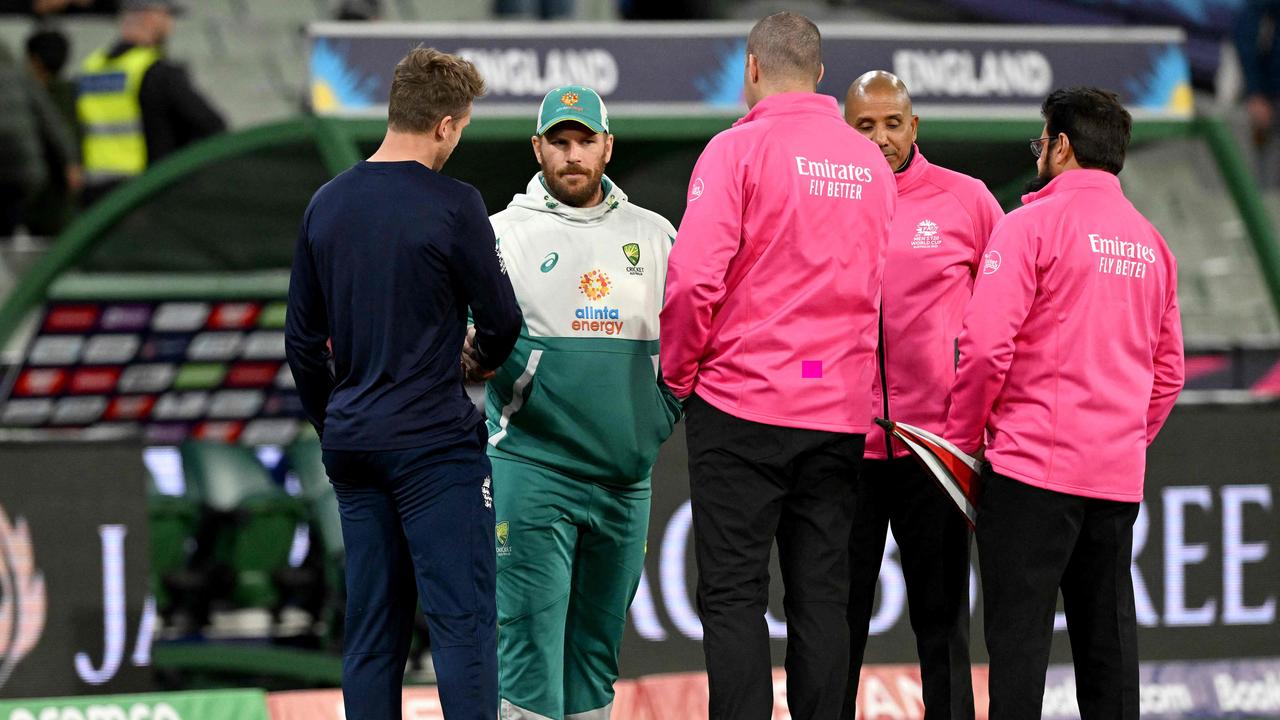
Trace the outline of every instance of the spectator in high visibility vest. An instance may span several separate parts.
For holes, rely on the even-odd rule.
[[[80,124],[86,187],[82,198],[88,205],[122,182],[142,173],[149,165],[192,142],[223,131],[226,125],[220,114],[196,91],[184,69],[164,58],[164,44],[173,27],[174,17],[184,10],[175,0],[122,0],[119,39],[111,46],[94,51],[83,63],[78,81],[77,116]]]

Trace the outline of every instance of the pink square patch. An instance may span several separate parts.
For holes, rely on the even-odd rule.
[[[822,367],[822,361],[818,360],[806,360],[802,362],[802,378],[822,378],[823,374]]]

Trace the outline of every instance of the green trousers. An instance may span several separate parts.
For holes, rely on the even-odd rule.
[[[496,521],[499,684],[501,720],[603,720],[609,718],[618,671],[618,656],[628,608],[638,588],[644,558],[651,492],[647,483],[638,488],[609,487],[569,477],[544,467],[491,455]]]

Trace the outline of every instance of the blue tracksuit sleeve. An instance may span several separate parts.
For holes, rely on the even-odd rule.
[[[324,295],[311,252],[307,229],[310,212],[304,218],[295,249],[289,289],[285,333],[286,357],[295,381],[305,415],[319,434],[323,435],[326,410],[335,382],[328,343],[330,333]]]
[[[480,365],[487,369],[495,369],[503,364],[512,351],[519,336],[523,319],[480,194],[472,189],[470,197],[460,204],[454,215],[455,231],[452,235],[454,245],[449,255],[450,270],[461,287],[476,329],[475,345]]]

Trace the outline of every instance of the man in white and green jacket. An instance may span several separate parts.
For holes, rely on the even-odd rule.
[[[500,250],[525,318],[516,350],[488,383],[486,407],[497,527],[500,717],[504,720],[595,720],[609,718],[626,613],[637,588],[643,564],[651,493],[650,473],[658,451],[680,414],[680,405],[663,384],[658,367],[659,312],[662,306],[668,254],[676,232],[667,219],[629,203],[626,195],[603,174],[613,147],[605,106],[596,92],[580,85],[553,89],[543,100],[532,147],[542,169],[505,209],[491,218]]]

